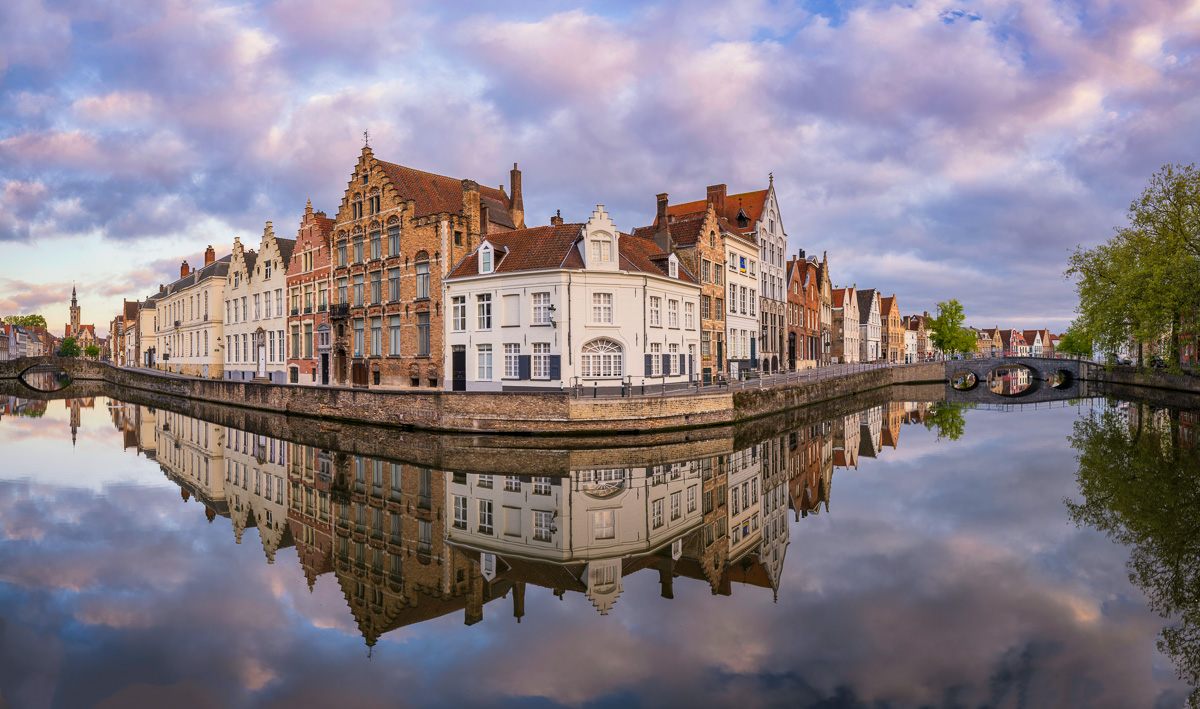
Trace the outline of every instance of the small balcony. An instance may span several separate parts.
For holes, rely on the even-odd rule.
[[[348,303],[339,303],[330,305],[330,317],[336,319],[344,319],[349,317],[350,307]]]
[[[292,308],[290,312],[291,316],[298,316],[300,313],[300,309],[298,308]]]
[[[307,314],[312,314],[314,308],[310,305],[306,305],[304,309],[304,314],[309,315]]]
[[[328,305],[323,303],[317,306],[317,312],[326,312],[328,309]]]

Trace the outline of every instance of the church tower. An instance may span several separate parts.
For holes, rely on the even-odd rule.
[[[76,291],[73,285],[70,312],[70,331],[67,335],[78,337],[80,326],[80,308],[77,302]]]

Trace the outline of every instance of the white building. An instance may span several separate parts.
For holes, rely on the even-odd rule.
[[[918,361],[918,333],[914,330],[904,328],[904,361],[907,363],[913,363]]]
[[[882,324],[881,313],[881,299],[877,289],[869,289],[856,292],[859,316],[860,344],[860,356],[862,362],[873,362],[881,359]]]
[[[725,246],[727,254],[726,337],[730,377],[738,377],[740,372],[758,369],[760,356],[759,348],[760,318],[758,246],[753,233],[741,234],[726,231],[725,236]]]
[[[208,378],[221,378],[221,344],[223,331],[221,318],[213,311],[223,301],[230,257],[215,260],[213,249],[209,245],[205,258],[205,264],[201,269],[189,268],[185,260],[181,265],[181,278],[161,290],[156,309],[157,325],[154,332],[158,354],[153,366],[172,372]]]
[[[286,290],[286,271],[295,243],[294,239],[275,238],[271,223],[267,221],[259,252],[245,250],[239,239],[235,238],[223,316],[225,332],[225,378],[238,380],[267,379],[277,383],[286,383],[287,345],[285,339],[288,319],[284,295]],[[298,295],[290,306],[298,313],[299,301]]]
[[[482,243],[444,279],[445,301],[450,306],[445,321],[445,367],[448,389],[489,391],[555,389],[570,386],[610,392],[686,386],[698,370],[700,285],[673,254],[665,254],[651,241],[619,233],[600,205],[586,224],[564,224],[558,219],[552,225],[484,235]]]
[[[785,360],[787,351],[786,342],[788,330],[785,319],[787,302],[785,270],[787,246],[787,236],[783,226],[771,175],[763,206],[756,220],[759,248],[762,347],[759,356],[764,370],[778,371],[781,360]]]
[[[861,361],[861,331],[856,288],[852,287],[834,289],[831,308],[832,318],[832,363],[851,363]]]
[[[293,543],[288,524],[288,506],[289,496],[287,462],[288,444],[284,441],[236,429],[226,429],[223,474],[226,497],[237,543],[241,543],[245,528],[256,528],[268,563],[273,563],[277,549],[290,547]]]

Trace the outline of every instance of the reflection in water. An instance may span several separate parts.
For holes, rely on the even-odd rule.
[[[979,380],[973,372],[966,371],[955,374],[951,379],[951,385],[955,390],[966,391],[973,389]]]
[[[27,370],[20,376],[26,385],[34,389],[45,392],[54,392],[62,389],[69,385],[72,380],[68,373],[56,365],[39,364]]]
[[[990,372],[988,376],[988,387],[993,393],[1008,396],[1020,395],[1030,388],[1033,382],[1033,373],[1029,368],[1018,365],[1001,365]]]
[[[469,626],[483,619],[484,605],[511,592],[513,615],[523,617],[526,585],[583,594],[602,615],[610,614],[624,590],[623,580],[638,572],[657,573],[661,596],[673,599],[675,579],[707,585],[713,594],[730,595],[735,582],[767,589],[777,595],[789,540],[788,509],[799,519],[829,507],[833,467],[857,467],[858,457],[877,457],[884,445],[897,447],[901,425],[925,420],[928,404],[892,403],[823,422],[737,450],[712,442],[701,457],[646,466],[564,468],[561,475],[536,476],[460,473],[300,445],[221,426],[177,413],[119,404],[113,423],[136,436],[139,450],[158,462],[163,472],[181,488],[183,499],[201,502],[208,521],[228,516],[239,545],[247,528],[257,529],[267,563],[274,563],[278,550],[294,546],[310,589],[321,575],[334,574],[365,642],[371,647],[388,631],[459,611]]]
[[[1173,659],[1179,676],[1195,688],[1200,681],[1200,439],[1200,415],[1193,411],[1175,412],[1136,404],[1107,405],[1080,418],[1070,439],[1079,459],[1078,481],[1083,503],[1067,502],[1075,522],[1103,531],[1116,542],[1131,547],[1128,565],[1131,579],[1144,591],[1152,608],[1166,618],[1179,618],[1162,632],[1159,648]],[[1200,708],[1200,694],[1192,692],[1188,705]]]

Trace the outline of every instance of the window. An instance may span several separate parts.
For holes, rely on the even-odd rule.
[[[509,476],[505,476],[504,489],[505,491],[516,492],[520,492],[521,488],[520,484],[520,480],[518,476],[507,475]]]
[[[755,289],[749,289],[749,316],[756,316],[756,307],[757,297]]]
[[[364,322],[361,318],[353,321],[353,342],[354,356],[361,356],[364,351]]]
[[[593,239],[592,244],[592,261],[611,261],[611,240],[606,237],[598,237]]]
[[[482,499],[478,501],[478,529],[479,533],[491,535],[493,532],[493,501]]]
[[[381,243],[381,236],[380,232],[372,232],[369,237],[370,241],[370,251],[371,259],[376,260],[382,258]]]
[[[737,314],[737,286],[733,283],[729,283],[729,289],[728,300],[730,307],[729,312],[733,314]]]
[[[711,297],[707,295],[701,295],[701,319],[711,319]]]
[[[670,513],[672,521],[681,518],[681,501],[682,493],[678,491],[675,492],[670,495]]]
[[[673,343],[668,345],[670,372],[672,376],[680,375],[680,364],[679,345]]]
[[[711,334],[707,331],[702,331],[700,335],[701,339],[701,356],[711,356]]]
[[[492,309],[491,294],[478,294],[477,299],[478,330],[490,330],[492,323]]]
[[[690,301],[684,303],[684,329],[695,329],[695,303]]]
[[[382,353],[382,317],[373,317],[371,320],[371,356],[380,356]]]
[[[534,510],[533,515],[534,533],[533,538],[535,541],[550,542],[552,538],[551,535],[552,513],[548,511]]]
[[[662,498],[660,498],[652,501],[652,528],[656,529],[662,527],[664,521],[663,517],[664,507],[664,502]]]
[[[661,324],[660,318],[661,298],[652,295],[649,299],[649,326],[660,326]]]
[[[489,474],[481,474],[477,476],[476,485],[481,488],[488,489],[492,489],[493,485],[493,477]]]
[[[679,328],[679,302],[675,300],[668,300],[668,327],[673,328]]]
[[[550,293],[532,293],[533,311],[533,325],[546,325],[550,324]]]
[[[337,252],[337,266],[344,267],[347,265],[347,244],[343,241],[338,243]]]
[[[668,265],[669,276],[673,278],[678,278],[678,263],[673,258],[669,260]]]
[[[594,537],[596,540],[615,539],[615,516],[613,510],[599,510],[592,512]]]
[[[730,252],[728,262],[729,270],[736,273],[737,269],[738,257],[734,252]]]
[[[492,348],[491,344],[482,344],[477,346],[477,380],[484,381],[490,381],[492,378]]]
[[[456,332],[462,332],[466,330],[466,300],[465,296],[454,296],[452,299],[452,330]]]
[[[582,376],[587,378],[608,377],[623,377],[622,347],[616,342],[606,339],[599,339],[588,343],[582,348],[581,365]]]
[[[492,259],[493,253],[491,248],[483,248],[479,254],[479,272],[482,274],[488,274],[492,273]]]
[[[371,282],[370,281],[371,292],[371,304],[378,304],[382,302],[381,283],[382,271],[375,271],[370,274]]]
[[[520,377],[519,364],[520,344],[504,344],[504,378],[516,379]]]
[[[353,294],[354,298],[353,303],[356,306],[363,306],[364,288],[363,276],[360,274],[354,276],[354,292]]]
[[[693,485],[687,488],[687,511],[690,513],[696,511],[697,497],[697,485]]]
[[[416,299],[426,299],[430,297],[430,274],[428,261],[418,261],[416,264]]]
[[[426,357],[430,355],[430,317],[428,313],[417,313],[418,349],[418,356]]]
[[[400,300],[400,269],[394,268],[388,271],[389,302],[397,302]]]
[[[747,314],[747,289],[743,286],[739,287],[740,309],[741,314]]]
[[[347,298],[347,290],[348,282],[346,278],[339,278],[337,284],[338,303],[342,304],[346,304],[349,302]]]
[[[401,318],[398,316],[390,316],[389,321],[389,345],[388,354],[392,356],[397,356],[401,354]]]
[[[552,490],[552,485],[550,477],[536,476],[531,479],[533,484],[532,493],[536,495],[550,495]]]
[[[648,374],[651,376],[661,376],[662,372],[661,343],[651,343],[649,348],[650,354],[650,371]]]
[[[613,320],[613,297],[611,293],[593,293],[593,322],[597,324],[612,324]]]
[[[399,254],[400,250],[399,246],[400,230],[398,226],[392,226],[388,228],[388,256],[395,256]]]
[[[363,256],[363,240],[361,236],[355,236],[353,242],[353,247],[354,251],[353,253],[354,263],[361,263],[364,261]]]
[[[532,347],[533,351],[532,360],[532,377],[535,379],[549,379],[550,374],[549,370],[550,348],[550,343],[533,343]]]
[[[296,357],[298,357],[300,352],[299,339],[299,325],[293,325],[291,332],[291,350]],[[272,337],[272,344],[274,340]]]
[[[701,280],[704,284],[710,281],[710,270],[711,262],[706,259],[702,261]]]

